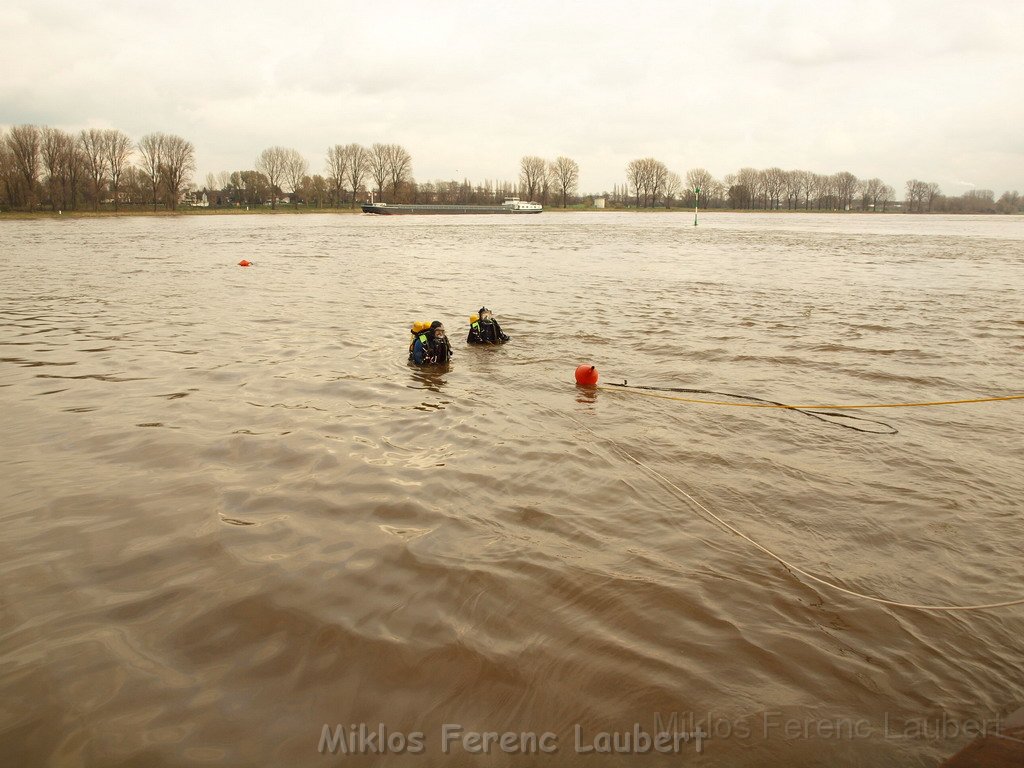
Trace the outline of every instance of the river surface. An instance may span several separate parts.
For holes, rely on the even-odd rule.
[[[525,217],[208,216],[0,222],[0,750],[6,764],[28,766],[481,765],[932,766],[1024,700],[1024,607],[943,615],[895,608],[839,593],[788,570],[712,520],[680,491],[794,564],[854,591],[909,603],[984,604],[1024,596],[1024,401],[855,412],[891,424],[899,433],[880,436],[841,428],[790,411],[702,405],[573,384],[577,364],[595,364],[605,383],[709,389],[791,403],[899,403],[1020,394],[1024,331],[1024,217],[705,214],[695,229],[690,214],[551,213]],[[456,351],[448,371],[416,370],[406,363],[410,323],[444,320]],[[669,754],[601,754],[602,733],[634,731],[705,731]],[[499,349],[466,346],[467,316],[486,304],[513,340]],[[481,731],[511,732],[524,752],[533,733],[553,753],[472,752]],[[392,751],[355,757],[319,753],[325,724],[340,727],[349,751],[379,750],[381,728]]]

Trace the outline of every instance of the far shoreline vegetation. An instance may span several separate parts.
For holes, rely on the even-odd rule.
[[[207,175],[202,185],[193,182],[197,155],[193,144],[180,136],[151,132],[136,142],[117,129],[85,129],[76,134],[47,126],[19,125],[0,131],[0,219],[71,216],[77,218],[101,216],[323,213],[358,213],[360,202],[478,205],[499,203],[510,196],[540,203],[549,211],[692,211],[697,204],[701,211],[951,214],[1024,214],[1024,198],[1016,191],[1004,191],[998,199],[991,190],[974,189],[957,196],[944,196],[938,183],[908,179],[900,201],[894,188],[878,178],[862,179],[847,171],[825,174],[796,170],[743,168],[718,180],[704,168],[693,168],[682,177],[656,158],[639,158],[626,164],[624,182],[599,193],[579,193],[579,163],[562,155],[551,161],[533,155],[520,158],[518,180],[472,183],[468,180],[417,182],[412,173],[412,156],[398,144],[340,144],[327,148],[323,173],[310,174],[310,163],[296,150],[275,145],[260,152],[251,169]]]
[[[273,210],[269,205],[252,208],[197,208],[180,206],[175,210],[152,210],[145,207],[114,209],[59,211],[42,210],[28,211],[0,210],[0,221],[60,220],[65,219],[75,220],[147,217],[162,218],[234,216],[316,216],[325,215],[346,216],[363,215],[361,207],[310,207],[300,203],[297,207],[279,207]],[[576,204],[565,207],[546,207],[544,213],[557,215],[566,214],[598,215],[612,213],[625,213],[656,216],[694,216],[694,208],[674,207],[670,208],[598,207]],[[721,214],[764,214],[775,216],[840,214],[846,216],[902,216],[907,212],[892,208],[884,213],[858,210],[845,211],[816,209],[806,210],[779,209],[775,210],[706,208],[700,207],[699,216]],[[938,211],[920,213],[923,216],[965,215],[962,211],[955,214]],[[1024,211],[1005,214],[1010,217],[1024,215]]]

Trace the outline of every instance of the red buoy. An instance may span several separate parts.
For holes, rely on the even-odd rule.
[[[251,266],[251,262],[247,260],[243,259],[238,264],[239,266],[246,267]]]
[[[595,386],[598,381],[598,373],[595,367],[591,365],[584,364],[577,367],[575,371],[575,379],[578,385],[585,386]]]

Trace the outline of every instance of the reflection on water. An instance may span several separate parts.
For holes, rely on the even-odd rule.
[[[447,383],[445,376],[451,369],[451,364],[416,367],[412,372],[413,388],[424,388],[434,392],[440,392],[442,387]]]
[[[775,551],[851,588],[911,602],[988,602],[1022,592],[1020,403],[882,412],[900,433],[882,436],[828,428],[792,412],[714,407],[576,387],[571,372],[585,360],[608,382],[747,393],[784,402],[899,402],[1019,392],[1024,335],[1024,223],[1018,218],[707,214],[695,230],[683,217],[612,214],[508,218],[231,217],[10,222],[0,224],[0,479],[2,483],[0,749],[12,765],[325,764],[316,747],[325,722],[426,734],[426,756],[377,755],[366,763],[439,765],[441,727],[559,734],[555,757],[448,756],[454,764],[623,765],[622,756],[575,753],[572,729],[622,731],[693,713],[718,725],[700,760],[709,765],[808,764],[894,766],[935,763],[964,739],[888,738],[882,727],[917,718],[991,718],[1024,698],[1016,671],[1024,648],[1019,611],[949,616],[903,613],[819,590],[722,531],[622,455],[624,450]],[[444,370],[407,368],[408,322],[427,316],[445,321],[456,350]],[[498,307],[511,343],[497,349],[464,345],[465,318],[482,304]],[[767,724],[822,720],[865,722],[855,739],[794,739]],[[427,263],[445,265],[445,282],[409,281]]]
[[[576,395],[576,402],[580,404],[592,404],[596,403],[599,395],[599,391],[596,387],[584,386],[577,384],[575,393]]]

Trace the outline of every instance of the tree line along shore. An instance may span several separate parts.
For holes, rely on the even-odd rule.
[[[467,179],[417,182],[412,174],[412,156],[401,144],[339,144],[327,148],[320,173],[310,173],[310,162],[297,150],[276,145],[260,151],[250,169],[207,174],[202,184],[193,178],[197,168],[195,145],[180,136],[155,132],[134,140],[117,129],[87,129],[74,133],[46,126],[19,125],[0,132],[0,212],[27,215],[47,213],[93,214],[153,212],[231,212],[356,210],[362,200],[427,204],[492,204],[513,196],[565,209],[703,209],[743,211],[822,211],[1005,214],[1024,214],[1024,198],[1016,191],[970,190],[960,195],[945,195],[938,184],[911,178],[900,191],[878,178],[862,179],[847,171],[825,174],[797,170],[742,168],[719,179],[703,168],[694,168],[681,175],[656,158],[638,158],[625,165],[623,182],[600,193],[579,193],[579,163],[563,155],[551,160],[532,155],[520,158],[517,180],[472,182]]]

